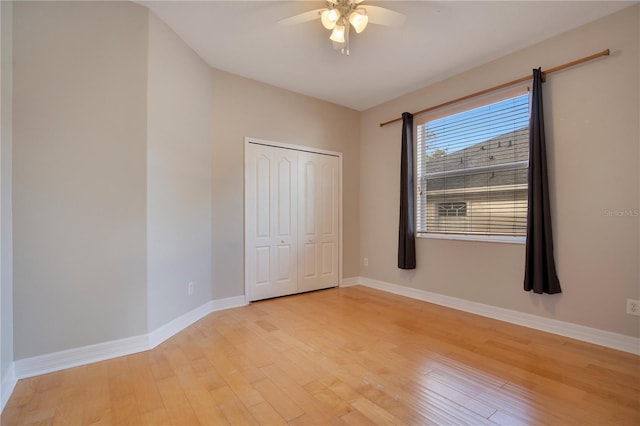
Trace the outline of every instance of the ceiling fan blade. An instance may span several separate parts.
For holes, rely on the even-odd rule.
[[[405,15],[388,9],[376,6],[368,5],[363,5],[363,8],[366,9],[369,19],[369,23],[370,23],[388,26],[398,27],[403,25],[406,19]]]
[[[278,25],[286,26],[295,25],[321,18],[320,17],[320,13],[326,8],[318,9],[306,12],[287,18],[278,21]]]

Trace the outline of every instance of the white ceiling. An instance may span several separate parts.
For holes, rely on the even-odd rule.
[[[293,15],[326,6],[324,1],[138,1],[150,8],[163,20],[212,67],[358,110],[364,110],[394,98],[615,12],[637,2],[622,1],[366,1],[362,5],[373,4],[405,14],[408,18],[402,27],[386,27],[372,24],[361,34],[351,33],[351,56],[342,55],[332,48],[328,31],[324,29],[318,20],[292,26],[278,25],[278,21]],[[567,61],[575,58],[567,51]]]

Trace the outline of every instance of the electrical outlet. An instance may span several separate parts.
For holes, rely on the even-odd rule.
[[[631,299],[627,299],[627,302],[626,313],[632,315],[640,316],[640,300]]]
[[[369,266],[369,259],[365,257],[363,260],[363,265],[365,266]]]
[[[188,295],[191,296],[194,294],[194,284],[193,282],[189,282],[187,286]]]

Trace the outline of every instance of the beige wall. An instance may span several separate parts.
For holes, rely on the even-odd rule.
[[[637,337],[640,333],[638,318],[625,314],[626,298],[640,298],[639,249],[639,217],[606,217],[606,210],[640,210],[639,159],[639,6],[634,6],[608,17],[366,111],[361,115],[360,176],[361,257],[369,257],[369,267],[361,266],[360,275],[392,283]],[[417,239],[417,270],[404,272],[396,267],[399,182],[400,128],[398,124],[380,128],[378,123],[397,117],[404,111],[415,111],[526,75],[534,67],[548,68],[605,49],[612,49],[611,56],[549,76],[544,88],[547,137],[557,265],[563,293],[559,295],[537,295],[523,292],[524,245],[428,239]]]
[[[172,30],[149,11],[148,86],[147,109],[147,263],[149,332],[212,299],[211,263],[211,114],[213,93],[210,69]],[[187,293],[187,282],[194,282],[194,293],[191,297]]]
[[[0,96],[1,101],[0,112],[1,121],[0,150],[0,223],[1,230],[0,253],[0,382],[4,382],[4,380],[13,360],[13,274],[12,207],[11,203],[12,185],[12,46],[12,2],[0,2],[1,45],[0,72],[1,79]],[[9,396],[2,395],[2,399]]]
[[[359,170],[359,112],[216,70],[212,71],[214,100],[212,152],[213,188],[212,204],[213,220],[213,269],[214,299],[244,294],[244,274],[243,217],[244,137],[249,136],[273,141],[343,152],[343,254],[343,277],[349,277],[358,275],[359,241]]]
[[[244,294],[243,251],[243,137],[251,136],[342,152],[344,156],[344,276],[355,276],[358,272],[359,229],[358,225],[359,141],[358,112],[211,69],[162,22],[139,5],[116,2],[22,2],[16,5],[14,24],[15,77],[14,122],[15,294],[15,359],[148,333],[209,300]],[[195,295],[187,296],[187,282],[194,281]]]
[[[14,5],[13,205],[14,209],[14,327],[16,359],[142,334],[147,331],[145,238],[147,41],[147,9],[132,3],[116,2],[19,2]]]

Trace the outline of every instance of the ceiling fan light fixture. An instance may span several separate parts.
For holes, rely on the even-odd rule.
[[[338,21],[341,15],[340,11],[334,8],[330,8],[332,9],[327,9],[321,12],[321,20],[322,24],[326,29],[331,30],[335,28]]]
[[[331,34],[330,39],[331,40],[338,43],[345,43],[345,26],[343,25],[336,25]]]
[[[352,12],[349,17],[349,21],[354,28],[357,33],[361,33],[366,27],[368,23],[368,17],[363,9],[361,9],[362,13],[358,10]]]

